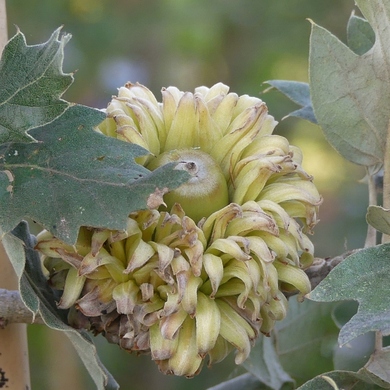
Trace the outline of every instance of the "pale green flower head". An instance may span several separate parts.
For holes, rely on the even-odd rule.
[[[53,286],[64,291],[58,307],[69,310],[69,321],[74,326],[101,333],[110,341],[129,351],[149,353],[163,373],[192,377],[199,372],[205,359],[210,365],[224,359],[230,351],[236,350],[235,360],[238,365],[245,360],[259,334],[269,335],[277,321],[286,317],[287,303],[284,292],[298,292],[300,298],[310,291],[310,282],[304,271],[313,261],[313,246],[307,235],[317,222],[318,207],[322,200],[310,176],[302,168],[302,154],[298,148],[290,145],[286,138],[272,134],[276,123],[268,113],[265,103],[257,98],[229,93],[229,88],[220,83],[210,88],[198,87],[193,93],[181,91],[174,87],[163,89],[161,102],[143,85],[130,83],[120,89],[107,107],[107,118],[99,127],[98,131],[126,142],[136,143],[151,153],[137,161],[152,170],[168,162],[177,162],[176,169],[183,169],[190,173],[191,179],[176,190],[163,196],[165,204],[156,209],[142,210],[130,214],[126,231],[113,231],[82,227],[76,246],[65,245],[46,231],[40,235],[37,247],[46,256],[45,261]]]

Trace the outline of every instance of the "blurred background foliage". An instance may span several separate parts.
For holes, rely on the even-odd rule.
[[[278,1],[256,0],[52,0],[7,0],[9,36],[15,35],[17,25],[26,36],[29,45],[46,41],[57,26],[64,25],[63,30],[74,35],[65,51],[65,72],[75,72],[75,83],[65,95],[67,100],[103,109],[119,87],[128,81],[145,83],[159,98],[161,88],[174,85],[184,90],[191,90],[200,85],[210,86],[219,81],[229,85],[235,93],[259,96],[267,102],[271,114],[279,121],[296,107],[277,92],[261,93],[266,87],[262,82],[272,79],[307,81],[310,24],[307,17],[328,29],[345,42],[347,21],[354,6],[354,0],[300,0]],[[321,221],[313,238],[318,257],[336,256],[344,251],[364,246],[367,187],[358,181],[364,177],[364,169],[345,161],[326,143],[319,128],[309,123],[291,118],[281,122],[276,131],[303,149],[305,169],[312,174],[324,198],[320,213]],[[122,390],[157,388],[161,390],[203,389],[228,379],[240,372],[234,365],[232,355],[225,362],[210,369],[204,368],[201,374],[192,380],[162,376],[148,356],[131,356],[97,337],[96,341],[103,361],[121,385]],[[85,373],[64,336],[40,326],[29,326],[32,381],[34,390],[93,389],[94,385]]]

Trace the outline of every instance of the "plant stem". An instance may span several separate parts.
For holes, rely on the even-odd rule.
[[[30,389],[30,379],[29,366],[26,324],[17,323],[13,323],[0,330],[0,368],[4,377],[8,380],[6,384],[10,389]],[[1,269],[0,278],[0,287],[11,290],[18,289],[18,281],[14,270],[10,262],[2,244],[0,244],[0,265]]]
[[[8,41],[7,20],[6,9],[6,5],[5,0],[0,0],[0,54]]]
[[[21,298],[19,291],[15,290],[8,290],[0,288],[0,329],[3,329],[13,323],[19,323],[30,324],[35,323],[40,324],[44,324],[43,320],[39,315],[34,318],[32,313],[25,305]]]
[[[1,377],[0,387],[12,389],[31,389],[29,366],[28,350],[26,324],[11,324],[5,328],[0,330],[0,369]],[[7,254],[2,244],[0,242],[0,287],[9,290],[18,290],[18,280],[15,272],[10,262]],[[0,54],[8,40],[7,26],[6,7],[5,0],[0,0]]]
[[[369,202],[369,206],[377,205],[377,192],[374,175],[370,174],[369,170],[367,169],[368,182]],[[371,247],[376,245],[377,237],[377,231],[374,227],[369,224],[368,223],[367,234],[364,247],[366,248]]]
[[[384,172],[383,181],[383,207],[386,209],[390,209],[390,127],[388,124],[388,129],[386,143],[385,148],[383,168]],[[382,243],[390,242],[390,236],[383,234],[382,237]]]
[[[383,337],[382,333],[383,332],[377,331],[375,333],[375,351],[378,352],[382,350],[383,348]]]

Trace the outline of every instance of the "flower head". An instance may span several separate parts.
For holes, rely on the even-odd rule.
[[[164,196],[166,207],[134,212],[129,217],[126,231],[112,231],[82,227],[76,246],[66,245],[47,232],[41,233],[37,247],[46,255],[45,264],[49,271],[51,283],[63,292],[59,308],[70,308],[69,321],[76,327],[88,328],[129,351],[150,352],[162,372],[191,377],[198,373],[206,356],[210,365],[219,361],[236,348],[236,363],[243,363],[260,331],[268,336],[276,322],[286,315],[287,301],[282,291],[298,291],[301,297],[310,291],[310,284],[304,270],[313,261],[313,246],[307,235],[317,222],[317,213],[321,199],[309,175],[302,169],[302,153],[283,137],[271,134],[276,124],[261,99],[230,93],[226,85],[216,84],[212,88],[200,87],[190,94],[171,87],[162,90],[162,104],[141,84],[126,84],[112,100],[107,109],[107,118],[98,130],[107,135],[140,145],[151,153],[137,161],[152,170],[168,162],[177,162],[176,169],[184,169],[191,175],[188,182]]]

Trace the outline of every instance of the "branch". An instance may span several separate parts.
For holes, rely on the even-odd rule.
[[[26,324],[37,323],[42,324],[44,323],[40,316],[36,316],[35,319],[32,313],[24,304],[20,296],[19,291],[12,290],[8,290],[0,288],[0,329],[4,329],[8,324],[13,323],[28,323]]]
[[[343,261],[344,259],[361,249],[356,249],[344,253],[341,255],[331,258],[321,259],[323,258],[315,258],[313,264],[308,268],[305,271],[308,276],[310,280],[312,289],[313,289],[328,275],[330,271]]]
[[[359,251],[361,249],[354,249],[356,250],[351,250],[344,253],[338,256],[331,258],[315,258],[313,264],[308,268],[305,271],[308,276],[311,283],[311,289],[313,290],[330,272],[334,268],[339,264],[346,258],[351,255]],[[292,296],[297,295],[298,292],[289,292],[284,294],[288,298]]]
[[[7,21],[6,9],[6,5],[5,0],[1,0],[0,3],[0,55],[2,51],[8,40]]]

